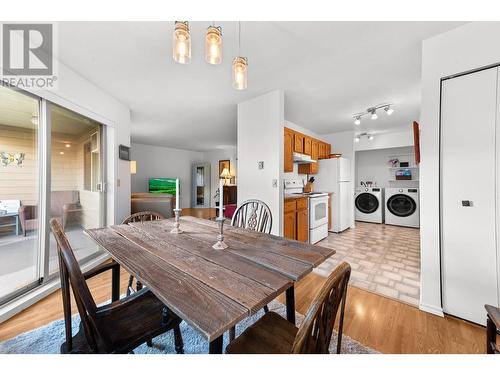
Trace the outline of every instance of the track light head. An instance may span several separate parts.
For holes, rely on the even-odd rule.
[[[354,140],[357,144],[360,140],[360,137],[358,136],[357,135],[354,139]]]
[[[374,139],[374,136],[370,134],[369,136],[368,134],[368,140],[371,141]]]
[[[361,123],[361,116],[359,115],[355,116],[354,115],[354,120],[355,118],[354,123],[356,125],[360,125]]]
[[[391,105],[389,105],[384,108],[384,109],[387,114],[387,115],[391,116],[394,111],[394,109],[389,106]]]
[[[376,120],[378,117],[377,113],[376,112],[376,108],[373,108],[368,111],[371,113],[371,118],[372,120]]]

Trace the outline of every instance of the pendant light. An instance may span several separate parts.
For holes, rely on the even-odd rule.
[[[181,64],[186,64],[190,63],[191,59],[191,40],[190,36],[189,25],[187,21],[175,21],[175,27],[173,37],[173,57],[175,61]]]
[[[247,88],[248,61],[246,57],[240,57],[241,37],[241,21],[238,24],[238,56],[233,61],[232,68],[233,88],[239,90],[243,90]]]
[[[206,62],[213,65],[219,65],[222,61],[222,36],[221,27],[212,25],[208,27],[206,34],[205,41],[205,58]]]

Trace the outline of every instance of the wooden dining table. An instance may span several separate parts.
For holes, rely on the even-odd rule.
[[[183,215],[180,219],[180,229],[184,232],[179,234],[170,233],[174,223],[173,219],[133,223],[96,229],[89,229],[84,232],[110,254],[112,258],[145,285],[170,309],[208,340],[210,353],[223,353],[223,334],[242,320],[254,314],[282,293],[286,293],[287,319],[295,325],[295,308],[294,283],[303,278],[326,259],[334,254],[335,250],[279,237],[224,225],[224,240],[229,248],[217,251],[211,247],[217,241],[218,227],[216,222]]]

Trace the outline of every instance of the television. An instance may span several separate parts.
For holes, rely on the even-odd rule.
[[[176,194],[176,178],[149,178],[149,193],[155,193],[172,194],[174,197]]]

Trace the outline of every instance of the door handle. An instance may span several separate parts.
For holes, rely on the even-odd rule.
[[[471,207],[473,206],[473,202],[469,200],[462,200],[462,206],[465,207]]]

